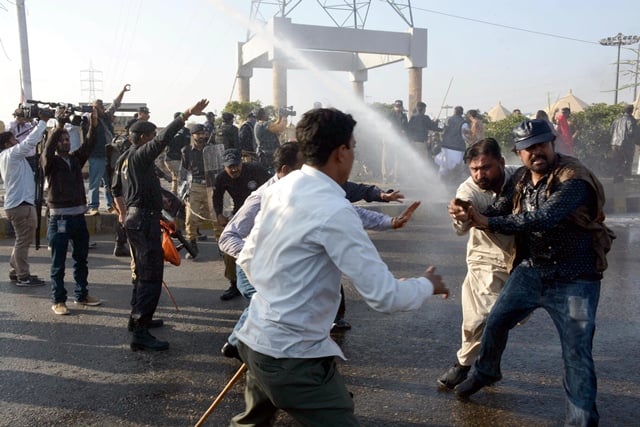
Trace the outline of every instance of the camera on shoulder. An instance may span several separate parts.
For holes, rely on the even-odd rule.
[[[288,106],[283,107],[280,107],[278,111],[278,115],[282,117],[294,116],[298,113],[294,110],[293,111],[293,106]]]

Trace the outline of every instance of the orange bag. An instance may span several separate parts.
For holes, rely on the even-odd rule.
[[[162,236],[162,247],[164,255],[164,260],[178,267],[181,263],[181,258],[178,251],[173,242],[170,236],[171,232],[170,233],[171,226],[176,226],[161,220]]]

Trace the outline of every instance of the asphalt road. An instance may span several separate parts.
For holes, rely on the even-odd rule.
[[[222,262],[212,241],[200,243],[201,255],[197,261],[184,260],[180,267],[166,266],[165,277],[180,310],[176,309],[164,291],[157,313],[167,324],[153,333],[171,343],[171,350],[158,353],[132,352],[129,348],[130,333],[126,329],[130,292],[128,259],[112,257],[113,244],[110,235],[93,236],[99,245],[90,252],[90,293],[104,301],[101,307],[78,307],[70,302],[70,316],[57,316],[50,310],[49,287],[19,288],[8,281],[8,260],[13,240],[0,240],[0,426],[193,426],[240,365],[220,355],[219,350],[244,306],[240,299],[224,302],[218,298],[226,286]],[[367,307],[347,282],[347,317],[354,329],[335,337],[350,360],[339,365],[355,401],[356,413],[363,426],[562,426],[564,418],[564,397],[560,345],[548,314],[537,311],[526,324],[512,331],[503,361],[503,380],[466,403],[457,401],[452,393],[438,390],[435,380],[454,360],[460,333],[460,285],[466,269],[464,261],[465,238],[456,237],[441,212],[429,212],[403,230],[371,234],[384,258],[399,277],[419,274],[428,264],[436,265],[453,292],[449,300],[431,299],[419,311],[390,315],[379,314]],[[640,375],[635,365],[640,339],[640,217],[624,216],[610,218],[610,225],[618,234],[603,283],[594,348],[599,385],[598,403],[602,426],[635,426],[640,412]],[[244,407],[242,379],[229,393],[207,421],[206,426],[223,426]],[[31,252],[32,273],[48,277],[49,253],[43,249]],[[285,415],[281,415],[276,425],[296,425]]]

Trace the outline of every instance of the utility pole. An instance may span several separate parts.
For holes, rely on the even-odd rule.
[[[24,93],[25,99],[32,99],[32,89],[30,67],[28,41],[25,7],[25,0],[16,0],[20,41],[21,50],[22,78],[22,86]]]
[[[618,33],[616,36],[604,38],[599,41],[600,44],[604,46],[617,46],[616,77],[615,91],[614,104],[618,105],[619,72],[620,64],[620,51],[622,45],[628,45],[636,43],[640,41],[640,36],[633,35],[629,36],[625,36],[621,33]]]
[[[640,42],[638,45],[637,54],[636,65],[634,81],[634,94],[633,101],[635,102],[637,99],[638,79],[640,70]]]

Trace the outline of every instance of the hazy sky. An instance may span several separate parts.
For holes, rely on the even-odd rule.
[[[125,83],[130,83],[133,89],[125,95],[125,102],[146,102],[151,110],[151,120],[162,126],[169,122],[174,111],[183,110],[202,96],[211,100],[210,110],[220,113],[228,100],[237,98],[237,91],[232,91],[236,69],[236,44],[246,40],[247,29],[241,18],[248,18],[251,1],[247,0],[26,0],[33,97],[44,101],[73,102],[87,101],[88,92],[82,92],[81,79],[89,76],[81,70],[96,69],[97,96],[110,101]],[[428,105],[427,113],[437,117],[443,103],[488,111],[500,101],[508,109],[520,108],[524,112],[534,112],[570,91],[588,103],[613,102],[615,81],[616,48],[599,46],[598,39],[619,33],[640,35],[640,6],[637,0],[583,0],[520,2],[501,0],[483,2],[475,1],[413,0],[414,26],[429,30],[428,66],[423,73],[423,98]],[[4,51],[0,51],[0,117],[7,125],[20,99],[19,72],[21,66],[16,7],[13,1],[0,0],[0,38]],[[312,107],[314,100],[341,108],[340,90],[350,91],[349,75],[332,71],[327,79],[307,71],[290,71],[288,79],[288,102],[300,113]],[[370,71],[365,87],[366,102],[388,102],[408,98],[408,74],[402,62]],[[388,31],[405,31],[407,26],[385,1],[372,0],[366,29]],[[294,23],[333,26],[332,22],[315,0],[305,0],[288,15]],[[255,70],[251,85],[252,100],[260,100],[265,105],[272,103],[270,70]],[[632,102],[633,90],[620,91],[619,101]],[[473,21],[483,21],[528,30],[520,31]],[[622,59],[635,59],[635,54],[622,49]],[[276,11],[273,7],[261,9],[265,15],[271,15]],[[584,42],[538,34],[545,33],[586,41]],[[453,77],[451,88],[445,102],[444,95]],[[621,86],[631,80],[621,77]]]

